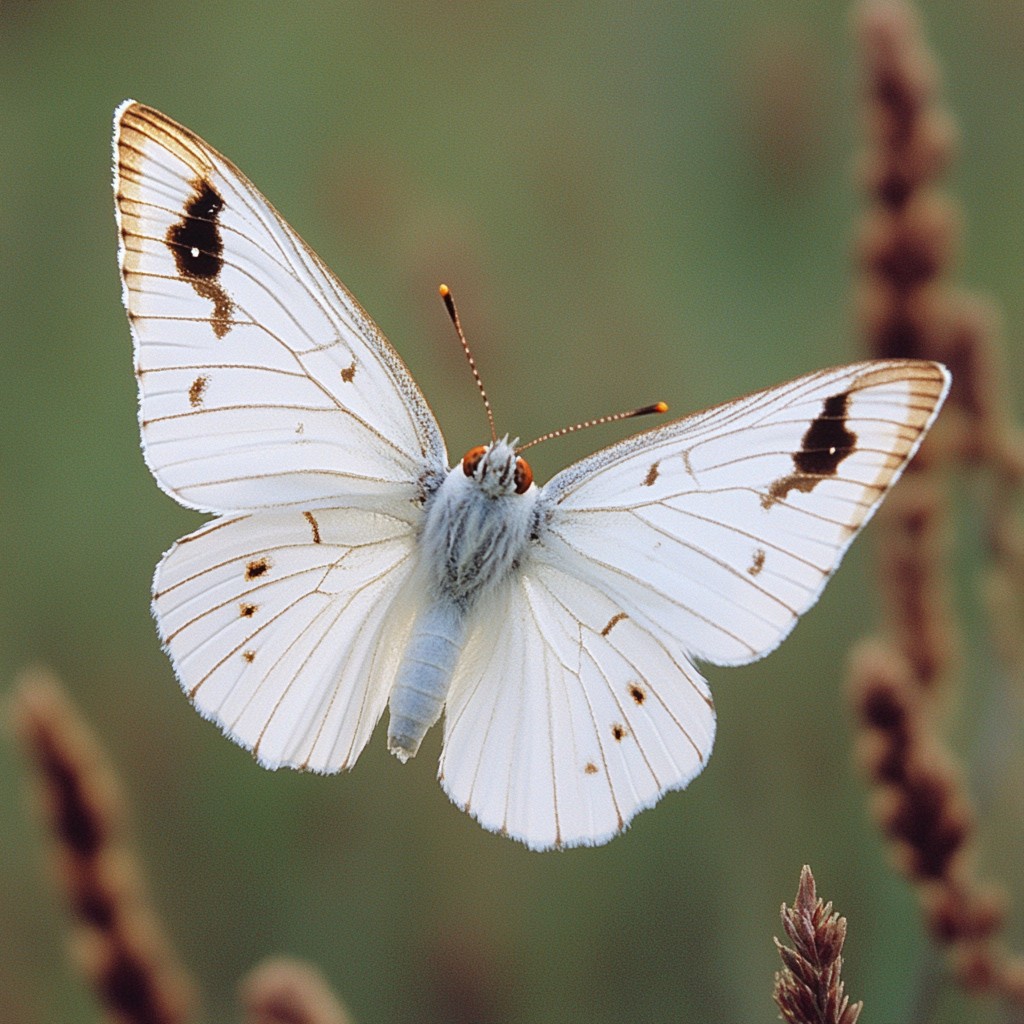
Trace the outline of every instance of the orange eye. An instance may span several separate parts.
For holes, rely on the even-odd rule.
[[[528,490],[533,481],[533,475],[532,470],[528,463],[521,457],[517,457],[514,475],[515,490],[517,494],[523,494]]]
[[[474,447],[467,451],[462,460],[462,464],[465,475],[472,477],[487,449],[486,446],[481,445]]]

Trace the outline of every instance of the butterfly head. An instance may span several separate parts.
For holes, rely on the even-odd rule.
[[[476,446],[467,451],[462,460],[463,472],[477,483],[483,492],[492,498],[508,494],[525,494],[533,485],[532,467],[516,452],[515,442],[511,442],[505,437],[490,444]]]

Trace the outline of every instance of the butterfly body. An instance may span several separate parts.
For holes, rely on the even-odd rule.
[[[465,641],[468,621],[486,592],[505,584],[523,557],[535,527],[535,511],[539,490],[531,483],[520,492],[516,474],[520,461],[513,444],[504,439],[473,449],[460,464],[451,469],[441,486],[425,501],[419,544],[420,569],[411,584],[425,596],[425,606],[416,621],[389,700],[389,748],[403,761],[415,755],[427,730],[438,720]]]
[[[390,706],[389,746],[403,760],[414,754],[427,730],[444,715],[439,780],[449,797],[486,827],[539,849],[605,842],[668,791],[685,787],[708,762],[716,727],[714,705],[696,661],[725,665],[754,661],[775,648],[816,600],[850,544],[912,458],[947,395],[950,374],[938,363],[894,358],[820,370],[629,437],[564,469],[541,488],[507,437],[473,449],[451,470],[439,424],[399,356],[358,303],[237,167],[189,130],[151,108],[128,101],[115,114],[114,181],[123,292],[134,342],[143,453],[160,486],[178,501],[215,517],[168,550],[153,577],[153,610],[160,636],[187,698],[265,766],[333,772],[351,768]]]

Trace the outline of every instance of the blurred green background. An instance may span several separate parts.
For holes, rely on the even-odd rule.
[[[790,641],[762,665],[709,672],[720,720],[710,768],[683,793],[670,795],[606,847],[538,855],[483,830],[449,803],[434,779],[440,729],[407,767],[388,755],[380,730],[350,776],[322,778],[264,771],[188,707],[158,646],[147,604],[151,572],[163,549],[202,521],[160,493],[140,458],[129,331],[120,300],[110,179],[110,115],[126,95],[160,108],[201,134],[244,169],[373,314],[420,382],[456,455],[485,436],[485,418],[435,288],[450,283],[503,431],[526,438],[580,419],[663,398],[679,414],[859,354],[850,318],[850,239],[860,200],[850,182],[860,134],[848,5],[787,0],[670,3],[370,3],[44,4],[6,0],[0,8],[0,244],[2,251],[0,687],[31,662],[55,668],[122,771],[155,900],[187,964],[201,980],[205,1020],[237,1020],[233,986],[262,956],[285,951],[319,967],[361,1022],[458,1019],[459,992],[478,993],[478,1021],[770,1021],[778,905],[793,898],[801,863],[812,863],[821,890],[848,917],[847,988],[876,1023],[907,1020],[929,977],[929,955],[911,894],[889,871],[851,761],[849,718],[842,696],[845,648],[877,624],[869,533]],[[997,302],[1006,322],[1008,386],[1024,391],[1024,7],[1016,0],[934,0],[920,7],[963,141],[948,187],[962,201],[967,232],[958,276]],[[90,1021],[97,1011],[65,959],[64,909],[47,884],[46,842],[26,802],[26,772],[7,738],[0,745],[0,989],[9,1021]],[[954,732],[968,761],[984,742],[986,639],[975,613],[978,547],[959,559],[969,688],[956,699]],[[983,820],[981,867],[1009,883],[1024,919],[1020,757],[986,783],[1003,787],[998,818]],[[611,427],[541,446],[531,460],[539,479],[624,432]],[[937,1020],[999,1020],[996,1008],[940,993]]]

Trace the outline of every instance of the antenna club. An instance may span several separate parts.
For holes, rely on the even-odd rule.
[[[469,355],[465,340],[462,334],[461,327],[451,291],[446,284],[439,285],[439,293],[444,303],[447,313],[455,326],[464,350],[466,350],[472,367],[472,359]]]
[[[666,402],[660,401],[653,405],[653,412],[660,414],[663,414],[667,412],[669,407]]]

